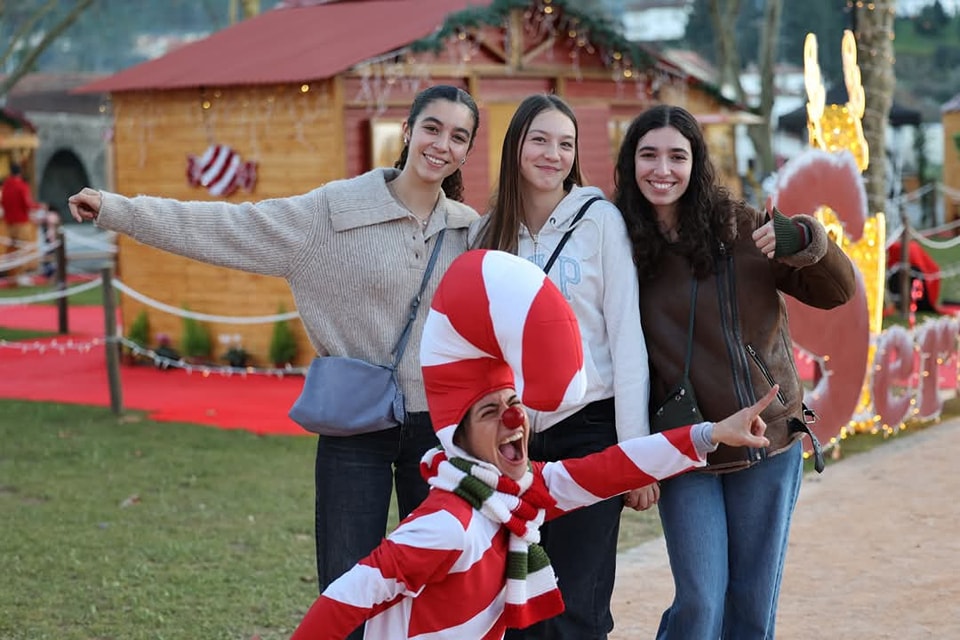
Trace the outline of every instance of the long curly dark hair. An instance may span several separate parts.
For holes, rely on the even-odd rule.
[[[558,111],[570,119],[574,126],[576,137],[579,132],[576,117],[571,107],[558,96],[551,94],[534,94],[523,100],[512,117],[507,129],[502,147],[499,177],[496,190],[491,200],[490,210],[487,214],[485,222],[473,248],[497,249],[517,254],[520,226],[524,220],[523,215],[520,164],[520,155],[524,140],[534,119],[541,113],[552,110]],[[563,181],[564,192],[568,192],[575,186],[581,186],[583,181],[577,152],[570,171]],[[578,140],[574,139],[574,149],[578,151]]]
[[[640,279],[649,278],[657,273],[661,255],[668,245],[667,239],[660,230],[654,208],[641,192],[636,179],[636,150],[641,139],[651,130],[667,127],[673,127],[690,142],[692,163],[689,185],[677,202],[678,238],[673,249],[687,256],[698,278],[714,272],[716,255],[721,245],[730,245],[736,236],[737,221],[745,207],[742,202],[734,200],[728,190],[717,182],[716,172],[710,160],[704,136],[694,116],[682,108],[670,105],[657,105],[643,112],[632,121],[621,144],[615,171],[615,203],[622,213],[633,248],[634,258]]]
[[[458,87],[450,85],[434,85],[418,93],[411,105],[407,120],[407,127],[412,129],[418,117],[425,107],[438,100],[444,100],[465,105],[471,111],[474,121],[471,133],[469,148],[473,147],[480,119],[478,107],[469,93]],[[444,179],[441,186],[448,199],[463,202],[463,184],[461,171],[459,167],[454,173]],[[408,157],[409,145],[405,143],[398,159],[394,164],[395,168],[402,170]]]

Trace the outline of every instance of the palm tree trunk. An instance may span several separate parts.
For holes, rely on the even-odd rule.
[[[874,0],[860,8],[854,7],[855,31],[857,42],[857,57],[861,72],[861,79],[865,94],[865,110],[862,122],[864,134],[870,153],[870,164],[864,175],[871,214],[885,211],[888,188],[886,181],[886,129],[895,87],[893,45],[895,6],[894,0]]]

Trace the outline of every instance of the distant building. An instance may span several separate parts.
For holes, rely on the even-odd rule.
[[[313,3],[268,11],[174,51],[83,87],[82,91],[110,95],[113,111],[114,190],[123,194],[155,193],[190,200],[258,200],[306,192],[323,183],[360,174],[374,167],[392,165],[401,145],[400,129],[414,94],[428,84],[447,83],[469,90],[480,107],[482,123],[469,160],[462,169],[467,204],[484,211],[498,174],[502,140],[517,106],[531,93],[556,93],[576,109],[580,134],[579,163],[589,182],[612,194],[614,162],[625,130],[637,113],[659,102],[683,105],[702,121],[720,176],[735,193],[740,190],[732,129],[743,107],[723,97],[716,87],[690,76],[659,55],[614,36],[578,32],[586,16],[575,2],[558,7],[532,0],[524,6],[510,3],[507,17],[497,13],[504,3],[480,5],[476,0],[391,0],[372,13],[365,2]],[[269,314],[294,305],[284,281],[196,263],[119,237],[118,268],[128,286],[166,304],[212,314]],[[211,168],[226,152],[256,164],[255,181],[227,194],[215,181],[197,180],[193,169],[208,150]],[[238,331],[247,350],[263,362],[271,335],[268,329],[210,323],[211,334]],[[151,329],[177,337],[182,329],[178,318],[149,310]],[[125,296],[120,304],[125,326],[129,326],[145,305]],[[312,350],[301,327],[297,327],[301,362],[307,364]]]
[[[693,0],[621,0],[617,2],[607,2],[612,15],[621,15],[625,35],[629,40],[637,42],[646,42],[678,40],[684,36],[688,20],[693,9]]]
[[[94,74],[46,74],[25,75],[7,94],[7,106],[25,114],[36,128],[37,145],[32,155],[30,173],[38,200],[55,206],[65,214],[67,197],[87,185],[108,188],[112,186],[110,164],[110,141],[113,123],[108,95],[97,93],[75,94],[72,89],[101,77]],[[68,216],[63,215],[65,222],[73,220]]]

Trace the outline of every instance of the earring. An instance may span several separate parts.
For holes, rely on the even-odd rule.
[[[404,138],[403,142],[405,146],[409,145],[409,138]]]
[[[466,160],[466,158],[462,158],[460,162],[461,165],[464,165]]]

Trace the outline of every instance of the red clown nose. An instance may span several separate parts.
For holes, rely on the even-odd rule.
[[[507,427],[512,429],[521,427],[524,422],[524,415],[519,406],[512,406],[504,411],[501,417],[503,424]]]

